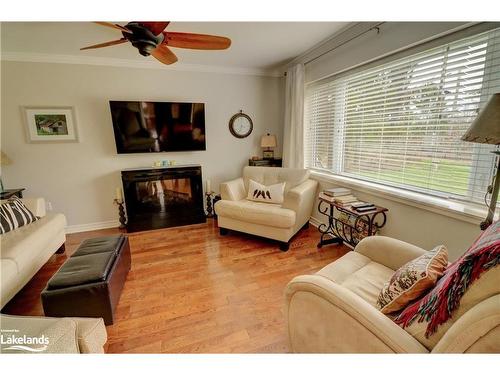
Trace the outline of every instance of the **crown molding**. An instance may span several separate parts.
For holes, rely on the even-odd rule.
[[[351,22],[327,38],[319,42],[290,61],[282,67],[282,71],[285,71],[292,66],[301,63],[305,63],[310,60],[314,59],[344,43],[355,36],[367,31],[381,23],[382,22]]]
[[[167,66],[163,65],[151,59],[143,61],[125,59],[101,57],[51,54],[24,52],[1,52],[1,60],[6,61],[40,63],[47,63],[70,64],[82,65],[109,66],[124,68],[151,69],[158,69],[170,71],[178,71],[208,73],[243,75],[273,77],[281,77],[279,70],[269,69],[248,68],[193,64],[178,63]]]
[[[358,37],[372,30],[377,29],[385,24],[394,23],[398,22],[385,22],[379,21],[377,22],[354,22],[347,25],[342,29],[338,31],[331,36],[315,45],[292,60],[282,66],[281,71],[284,72],[295,64],[307,64],[315,60]],[[493,22],[463,22],[445,21],[451,26],[448,30],[399,49],[399,50],[388,53],[389,55],[398,52],[434,39],[436,39],[481,23],[484,24],[493,24]],[[424,28],[426,23],[432,23],[425,21],[415,23],[420,23]],[[374,60],[384,57],[385,56],[377,56]]]

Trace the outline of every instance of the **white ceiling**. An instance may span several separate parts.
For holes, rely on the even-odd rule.
[[[306,50],[337,32],[348,24],[347,22],[172,22],[166,30],[220,35],[228,37],[233,41],[229,50],[217,51],[198,51],[173,48],[179,59],[178,64],[187,64],[236,68],[270,70],[278,68]],[[112,58],[127,61],[145,61],[135,48],[127,44],[92,50],[80,51],[80,47],[121,38],[121,32],[88,22],[3,22],[2,27],[2,53],[61,55],[76,57]]]

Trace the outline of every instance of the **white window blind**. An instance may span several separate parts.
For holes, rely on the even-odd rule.
[[[337,78],[333,77],[307,86],[305,109],[305,164],[309,168],[439,196],[477,202],[482,201],[494,171],[494,156],[491,152],[495,146],[465,142],[460,139],[481,108],[493,93],[500,92],[500,28],[369,69]]]

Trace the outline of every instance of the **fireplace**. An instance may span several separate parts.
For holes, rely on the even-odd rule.
[[[206,222],[203,205],[201,166],[174,166],[176,167],[154,168],[128,169],[121,172],[124,189],[125,203],[127,214],[127,231],[132,232],[170,227],[201,223]]]

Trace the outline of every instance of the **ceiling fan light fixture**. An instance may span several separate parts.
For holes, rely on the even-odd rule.
[[[132,41],[131,44],[138,49],[139,53],[143,56],[150,56],[153,50],[157,49],[157,44],[151,42],[146,40],[140,40],[136,41]]]
[[[139,22],[133,21],[124,26],[107,22],[95,22],[100,25],[120,30],[122,31],[122,38],[118,40],[98,44],[81,48],[81,50],[86,50],[111,46],[121,44],[129,41],[139,52],[143,56],[152,56],[156,59],[164,64],[169,65],[175,63],[177,59],[176,55],[167,46],[180,48],[206,50],[220,50],[229,48],[231,41],[229,38],[219,36],[202,34],[174,32],[165,32],[165,28],[170,24],[166,21],[149,22]]]
[[[159,44],[163,42],[164,38],[164,35],[160,33],[161,34],[156,35],[152,33],[149,29],[138,23],[134,22],[131,22],[126,25],[126,28],[132,31],[132,34],[123,33],[123,36],[129,40],[133,46],[137,48],[139,52],[142,56],[147,56],[151,55],[152,51],[156,49]]]

